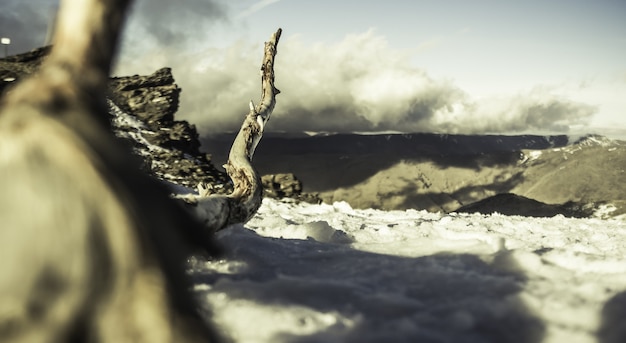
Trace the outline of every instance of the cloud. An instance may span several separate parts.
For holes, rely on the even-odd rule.
[[[148,39],[158,47],[185,46],[196,44],[210,32],[210,28],[217,22],[228,19],[227,8],[223,1],[211,0],[186,0],[182,1],[160,0],[137,0],[134,5],[130,14],[128,26],[129,34],[125,35],[126,39],[130,39],[133,45]]]
[[[280,43],[276,66],[276,85],[282,92],[277,98],[277,105],[268,129],[279,131],[325,131],[336,132],[377,131],[471,133],[567,132],[571,126],[585,125],[598,109],[590,105],[569,100],[552,89],[541,87],[506,97],[475,99],[448,80],[436,80],[409,62],[409,56],[404,52],[391,49],[383,37],[371,30],[361,34],[348,35],[340,42],[307,44],[298,36],[285,36]],[[187,55],[165,56],[153,56],[146,59],[161,61],[174,68],[174,74],[183,89],[180,116],[197,124],[203,133],[237,130],[246,111],[249,99],[256,101],[260,95],[258,70],[262,55],[262,42],[251,43],[239,41],[224,49],[208,49]]]
[[[378,131],[465,133],[566,132],[570,127],[586,125],[597,111],[594,106],[570,100],[555,90],[541,87],[505,97],[476,99],[450,81],[431,78],[425,71],[415,67],[408,52],[391,48],[383,36],[371,30],[363,33],[348,35],[336,42],[310,44],[299,36],[285,32],[279,46],[276,67],[277,88],[281,89],[274,115],[267,129],[285,131],[329,131],[333,132]],[[232,6],[221,0],[187,0],[182,3],[165,0],[138,0],[134,6],[125,30],[121,57],[116,69],[116,75],[146,74],[165,66],[173,68],[174,75],[182,90],[179,117],[195,123],[203,133],[237,130],[248,109],[248,102],[251,98],[256,102],[260,96],[259,69],[262,56],[262,42],[234,41],[227,43],[215,39],[231,29]],[[46,26],[56,2],[52,0],[8,0],[0,14],[0,29],[12,35],[12,49],[28,50],[41,45],[45,37]],[[276,0],[262,0],[249,7],[247,11],[255,11],[272,4]]]
[[[492,133],[567,133],[572,128],[586,125],[597,111],[596,107],[588,104],[572,101],[557,95],[542,91],[533,90],[508,97],[498,97],[488,98],[477,101],[466,111],[462,111],[454,118],[441,117],[431,123],[433,130],[454,133],[466,133],[471,134]]]

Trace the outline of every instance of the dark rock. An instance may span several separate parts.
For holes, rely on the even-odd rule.
[[[161,126],[155,131],[145,132],[144,137],[148,142],[165,148],[174,149],[187,152],[196,155],[200,154],[200,145],[197,132],[195,126],[185,121],[173,121],[169,127],[165,126]]]
[[[262,182],[264,189],[264,194],[269,197],[275,198],[292,197],[301,193],[302,189],[302,183],[291,173],[283,173],[281,174],[271,174],[262,176]]]
[[[175,83],[170,68],[162,68],[151,75],[145,76],[133,76],[112,78],[110,84],[111,100],[115,102],[121,109],[136,116],[144,122],[151,128],[155,129],[174,120],[174,114],[178,110],[179,102],[179,97],[181,90]]]
[[[302,182],[292,173],[281,173],[277,174],[270,174],[262,176],[262,183],[264,190],[264,196],[271,198],[281,199],[284,198],[290,198],[313,203],[321,203],[321,199],[316,194],[306,193],[302,193]]]
[[[109,85],[111,102],[119,109],[110,111],[117,119],[114,126],[117,135],[131,140],[137,153],[144,158],[146,169],[158,178],[193,189],[200,183],[212,184],[212,189],[227,193],[230,189],[228,176],[214,167],[208,154],[201,151],[196,127],[188,122],[173,120],[179,104],[180,88],[176,85],[170,68],[163,68],[150,75],[112,78]],[[123,121],[125,115],[131,116]]]
[[[185,121],[176,121],[174,115],[178,109],[181,89],[177,86],[169,68],[163,68],[150,75],[111,78],[109,86],[109,112],[111,116],[114,133],[129,142],[135,153],[143,159],[143,164],[147,171],[159,179],[181,186],[195,189],[199,183],[211,184],[215,192],[230,192],[228,176],[214,167],[208,154],[200,151],[200,144],[195,126]],[[27,53],[0,59],[0,92],[29,74],[35,73],[42,61],[50,51],[50,47],[44,47]]]

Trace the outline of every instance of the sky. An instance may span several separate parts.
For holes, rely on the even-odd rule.
[[[513,134],[598,133],[626,139],[626,20],[626,2],[619,0],[490,1],[402,1],[206,0],[137,0],[130,13],[115,70],[116,75],[148,74],[163,66],[173,67],[174,77],[182,89],[179,118],[191,121],[204,133],[237,130],[248,108],[248,101],[261,98],[259,69],[263,51],[262,45],[279,26],[283,29],[276,62],[276,85],[281,91],[273,117],[267,129],[277,131],[374,132],[388,131],[482,134],[495,133]],[[3,0],[0,10],[0,36],[11,38],[10,52],[21,52],[44,44],[48,25],[58,4],[56,0]]]

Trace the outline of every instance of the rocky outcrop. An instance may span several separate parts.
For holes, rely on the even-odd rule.
[[[179,105],[179,96],[181,89],[176,85],[170,68],[162,68],[151,75],[143,76],[138,75],[125,77],[115,77],[110,80],[109,86],[111,91],[110,98],[125,111],[134,115],[149,126],[155,128],[174,121],[174,115],[178,109]]]
[[[185,121],[175,120],[175,114],[178,109],[180,89],[176,84],[169,68],[163,68],[150,75],[111,78],[109,86],[109,112],[112,116],[112,124],[115,134],[128,140],[137,154],[142,157],[147,171],[162,180],[194,189],[200,182],[213,185],[212,189],[216,192],[228,192],[229,177],[223,172],[215,168],[211,162],[210,156],[200,150],[200,144],[195,126]],[[0,91],[10,91],[10,87],[24,77],[36,71],[51,48],[47,47],[34,50],[27,53],[0,59]]]
[[[286,198],[290,198],[313,203],[321,203],[321,200],[317,194],[313,193],[303,193],[302,182],[292,173],[281,173],[277,174],[269,174],[262,176],[262,183],[264,191],[264,196],[267,197],[279,199]]]
[[[179,105],[180,88],[176,85],[170,68],[163,68],[150,75],[112,78],[109,85],[110,93],[109,100],[110,112],[114,117],[113,124],[116,135],[128,139],[134,146],[135,151],[144,159],[147,170],[160,179],[179,185],[194,189],[199,183],[212,184],[215,190],[228,192],[228,176],[214,167],[209,156],[200,150],[200,144],[195,126],[185,121],[173,120]]]
[[[264,175],[262,178],[262,183],[264,187],[264,191],[267,196],[278,198],[295,196],[301,194],[302,190],[302,183],[291,173],[283,173],[279,174],[274,174]]]

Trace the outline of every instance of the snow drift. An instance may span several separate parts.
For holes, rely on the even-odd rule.
[[[238,342],[599,342],[617,342],[626,337],[624,330],[626,267],[623,258],[626,252],[626,224],[620,220],[573,219],[560,216],[539,219],[514,216],[471,214],[445,214],[411,210],[403,211],[355,210],[345,203],[314,205],[265,199],[256,217],[244,226],[239,225],[219,233],[218,237],[229,253],[225,259],[209,262],[193,260],[190,265],[197,293],[204,306],[212,308],[215,321]]]

